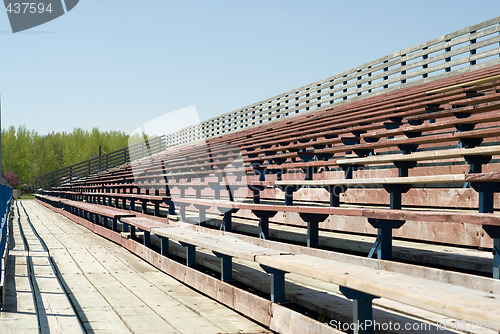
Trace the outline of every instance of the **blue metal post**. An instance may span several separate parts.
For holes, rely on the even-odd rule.
[[[268,239],[269,237],[269,218],[273,217],[276,215],[277,211],[252,210],[253,214],[259,217],[260,238],[264,239]]]
[[[319,223],[316,221],[310,221],[308,222],[307,223],[307,247],[316,248],[319,246]]]
[[[319,223],[327,219],[329,215],[327,214],[302,213],[300,212],[300,216],[307,224],[307,246],[310,247],[317,248],[319,245]]]
[[[171,215],[176,215],[175,209],[175,205],[173,201],[170,201],[167,203],[169,208],[168,214]]]
[[[293,194],[297,189],[297,187],[296,186],[292,186],[288,185],[290,186],[285,186],[285,190],[284,188],[285,194],[285,205],[289,206],[293,206]]]
[[[260,204],[260,191],[255,189],[253,191],[253,203],[256,204]]]
[[[493,240],[493,267],[492,274],[493,278],[498,279],[500,279],[500,226],[488,225],[483,225],[483,228],[487,233]]]
[[[378,229],[378,235],[374,247],[370,252],[369,257],[373,254],[374,249],[377,251],[377,259],[386,260],[392,260],[392,230],[400,228],[406,221],[400,220],[392,220],[369,218],[368,221],[372,226]]]
[[[493,271],[493,278],[496,279],[500,279],[500,238],[495,238],[494,241],[493,254],[494,258]]]
[[[150,240],[150,232],[148,231],[144,231],[143,238],[144,238],[143,241],[144,246],[149,247],[151,243]]]
[[[196,264],[196,246],[194,245],[183,242],[180,242],[181,245],[186,248],[186,266],[191,267]]]
[[[155,201],[154,204],[154,216],[159,217],[160,215],[160,203],[157,201]]]
[[[159,236],[161,241],[161,255],[166,256],[170,255],[169,254],[169,239],[165,237],[161,236]]]
[[[342,286],[340,286],[340,291],[348,298],[353,300],[353,322],[355,325],[355,329],[354,333],[365,334],[373,334],[373,313],[372,300],[377,297],[366,293]]]
[[[232,230],[232,213],[236,212],[236,210],[232,209],[225,212],[224,211],[223,222],[223,230],[227,232],[231,232]]]
[[[494,193],[490,191],[483,191],[479,192],[479,202],[478,204],[480,213],[489,213],[493,212],[494,206]]]
[[[213,251],[214,255],[221,259],[221,280],[225,282],[233,281],[232,276],[232,257],[228,255]]]
[[[286,272],[273,268],[264,265],[260,265],[265,272],[271,275],[271,290],[270,288],[271,301],[277,303],[281,303],[285,302],[285,280],[284,280]]]

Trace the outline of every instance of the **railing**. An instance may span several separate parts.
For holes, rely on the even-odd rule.
[[[0,309],[3,304],[3,299],[5,276],[6,265],[8,252],[7,244],[8,236],[8,230],[9,212],[10,214],[13,199],[12,194],[12,188],[6,185],[0,185],[0,249],[0,290],[1,288],[0,297]]]
[[[402,88],[494,65],[500,64],[500,17],[492,19],[457,31],[407,49],[402,50],[341,73],[222,115],[159,138],[164,148],[171,147],[218,136],[303,113],[326,109],[333,106]],[[126,153],[127,149],[122,149],[101,157],[62,169],[36,178],[36,186],[45,188],[58,185],[66,181],[85,176],[120,165],[136,158]],[[142,143],[142,153],[146,149]],[[138,159],[145,155],[137,154]]]
[[[500,17],[492,19],[457,31],[407,49],[402,50],[333,76],[315,82],[208,120],[166,136],[169,147],[207,138],[211,138],[287,117],[301,113],[314,111],[398,89],[489,66],[500,64]]]
[[[143,157],[160,152],[166,148],[164,135],[150,139],[146,142],[139,143],[126,148],[122,149],[70,166],[63,168],[36,178],[35,182],[37,188],[50,188],[71,181],[75,180],[113,168]]]

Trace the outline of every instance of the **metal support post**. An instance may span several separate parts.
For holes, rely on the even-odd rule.
[[[285,276],[286,272],[284,271],[269,267],[264,265],[260,265],[263,270],[267,273],[271,275],[271,290],[270,288],[271,301],[277,303],[281,303],[285,302]]]
[[[405,222],[404,220],[391,220],[370,218],[369,217],[368,221],[372,226],[378,229],[377,239],[368,256],[368,257],[372,257],[375,251],[377,252],[377,259],[384,260],[392,260],[392,230],[400,228]]]
[[[408,192],[411,188],[411,184],[384,184],[383,187],[384,187],[386,191],[390,193],[390,209],[401,209],[402,205],[402,194]]]
[[[161,255],[166,256],[170,255],[169,254],[169,239],[165,237],[161,236],[159,236],[161,241],[161,252],[160,250]]]
[[[347,188],[346,186],[341,186],[334,185],[330,186],[326,186],[324,187],[330,194],[330,206],[333,207],[339,207],[340,205],[340,197],[341,193],[345,192]]]
[[[270,211],[256,210],[252,210],[253,214],[259,217],[260,237],[260,238],[264,239],[268,239],[269,237],[269,218],[273,217],[276,215],[277,211]]]
[[[483,225],[483,228],[487,233],[493,240],[493,264],[492,277],[495,279],[500,279],[500,226],[488,225]]]
[[[232,257],[215,251],[212,251],[214,255],[221,259],[221,280],[224,282],[228,282],[233,280],[232,277]]]
[[[186,266],[191,267],[195,265],[196,263],[196,246],[185,242],[180,242],[181,245],[186,248]]]
[[[300,216],[307,224],[307,247],[317,248],[319,245],[319,223],[327,219],[329,215],[327,214],[302,213],[301,213],[300,212]]]
[[[150,239],[150,232],[148,231],[143,231],[143,242],[144,246],[149,247],[150,247],[151,244]]]
[[[373,299],[378,297],[366,293],[342,286],[340,286],[340,291],[348,298],[353,300],[353,322],[355,325],[354,334],[373,334],[373,310],[372,303]]]

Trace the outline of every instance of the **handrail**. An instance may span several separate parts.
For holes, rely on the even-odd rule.
[[[36,178],[35,183],[37,188],[49,188],[57,186],[66,182],[76,180],[122,165],[131,161],[145,157],[151,154],[158,153],[165,149],[165,136],[159,136],[151,139],[147,142],[143,142],[97,157],[45,174]]]
[[[12,204],[13,200],[13,192],[12,188],[7,185],[0,184],[0,287],[1,291],[0,296],[0,308],[3,307],[3,299],[5,276],[6,266],[8,251],[7,243],[8,237],[8,222]]]

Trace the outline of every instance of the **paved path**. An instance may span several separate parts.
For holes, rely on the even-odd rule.
[[[180,283],[117,245],[92,233],[84,228],[30,200],[16,202],[14,209],[16,213],[13,223],[13,232],[10,239],[9,274],[6,281],[5,310],[0,313],[0,333],[6,333],[82,333],[204,333],[263,333],[267,330],[228,308]]]

